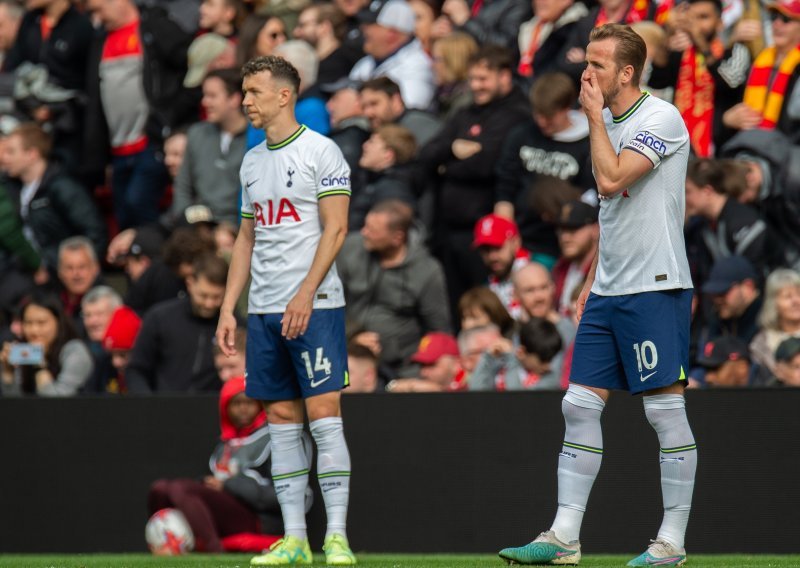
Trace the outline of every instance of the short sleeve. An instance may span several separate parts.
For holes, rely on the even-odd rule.
[[[688,141],[688,133],[682,118],[675,108],[660,108],[652,111],[643,119],[635,130],[632,137],[623,148],[632,150],[645,156],[652,162],[654,168],[658,167],[663,159],[673,154]]]
[[[249,219],[254,219],[254,210],[248,187],[246,171],[245,170],[247,161],[244,161],[240,169],[241,199],[241,208],[240,213],[242,218]]]
[[[350,169],[339,148],[332,142],[323,146],[317,166],[315,176],[316,191],[318,199],[335,195],[351,196]]]

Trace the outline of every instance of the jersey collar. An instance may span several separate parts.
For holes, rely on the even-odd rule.
[[[612,116],[613,123],[617,124],[624,121],[635,113],[636,111],[650,95],[648,91],[643,91],[639,99],[625,112],[621,115],[617,117]]]
[[[294,133],[284,140],[275,144],[271,144],[267,143],[267,148],[270,150],[277,150],[287,146],[295,140],[306,130],[306,126],[301,124],[300,126]]]

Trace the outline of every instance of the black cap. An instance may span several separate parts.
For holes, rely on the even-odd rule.
[[[151,258],[156,258],[160,257],[164,241],[164,236],[158,228],[146,226],[137,229],[135,237],[129,249],[128,255],[133,256],[143,256]]]
[[[698,358],[698,363],[703,367],[713,369],[719,368],[724,362],[742,360],[750,361],[750,356],[748,346],[742,339],[734,336],[724,336],[715,339],[709,342],[705,345],[703,355]]]
[[[334,93],[346,89],[350,89],[358,91],[362,85],[361,81],[351,79],[347,77],[343,77],[333,82],[319,85],[320,90],[325,93]]]
[[[800,354],[800,337],[791,337],[786,339],[779,344],[775,352],[775,360],[779,362],[790,362],[796,355]]]
[[[558,227],[568,229],[577,229],[587,225],[593,224],[598,221],[598,212],[597,208],[582,201],[577,200],[566,203],[562,206],[557,224]]]
[[[717,295],[726,293],[734,284],[739,283],[745,280],[757,280],[757,274],[755,269],[751,263],[745,258],[740,256],[732,256],[720,259],[713,265],[709,278],[704,285],[702,289],[704,293]]]

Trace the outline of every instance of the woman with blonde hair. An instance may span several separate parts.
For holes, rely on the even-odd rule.
[[[434,74],[437,87],[436,96],[438,103],[438,115],[442,120],[446,121],[459,110],[468,106],[473,102],[467,79],[470,58],[478,51],[478,46],[475,40],[468,34],[461,32],[454,32],[435,41],[432,46],[432,53]]]
[[[750,350],[753,362],[761,365],[774,374],[776,365],[775,351],[782,341],[791,337],[800,337],[800,273],[794,270],[786,268],[780,268],[773,271],[767,278],[764,302],[759,317],[761,330],[753,339],[750,345]]]

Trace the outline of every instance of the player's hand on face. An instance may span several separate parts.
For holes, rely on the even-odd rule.
[[[282,335],[290,340],[295,339],[306,332],[313,308],[313,294],[307,294],[301,289],[292,299],[288,304],[281,321],[282,325]]]
[[[229,357],[237,353],[234,341],[237,324],[233,314],[221,312],[215,336],[218,345],[223,354]]]
[[[604,105],[604,99],[595,74],[594,72],[587,68],[583,73],[581,77],[581,89],[579,99],[585,113],[589,116],[602,112]]]

